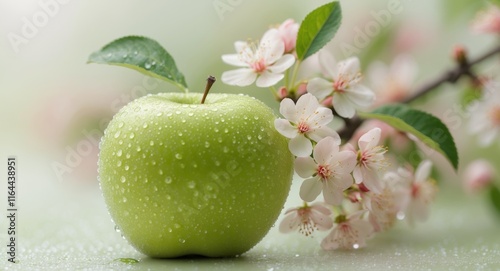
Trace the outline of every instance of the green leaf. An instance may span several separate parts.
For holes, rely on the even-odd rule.
[[[498,187],[494,185],[492,185],[489,192],[490,199],[492,203],[493,206],[499,215],[500,215],[500,191]]]
[[[96,63],[113,65],[127,67],[138,71],[146,75],[158,78],[164,80],[173,84],[187,92],[187,85],[184,76],[177,68],[174,60],[168,52],[157,42],[147,37],[133,36],[126,36],[118,39],[106,45],[100,50],[91,54],[87,63]]]
[[[332,2],[316,9],[307,15],[301,24],[298,33],[296,45],[296,51],[299,60],[303,60],[320,50],[323,47],[332,39],[340,26],[342,17],[340,4],[337,2]]]
[[[359,115],[364,118],[371,118],[380,120],[385,122],[397,129],[401,131],[411,133],[432,149],[436,150],[444,155],[451,163],[457,171],[459,160],[457,150],[452,136],[447,127],[437,118],[425,112],[411,108],[405,105],[399,104],[393,104],[391,105],[382,106],[370,113],[360,113]]]

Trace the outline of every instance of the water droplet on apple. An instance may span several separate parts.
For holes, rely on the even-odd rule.
[[[190,189],[194,189],[196,185],[194,181],[190,181],[189,183],[188,181],[188,186]]]
[[[179,227],[180,229],[180,225],[176,223],[175,222],[174,227],[178,229]]]
[[[172,228],[168,228],[168,232],[171,233],[173,231]]]
[[[121,228],[120,230],[119,226],[115,225],[114,228],[115,231],[119,233],[121,232]]]
[[[147,70],[149,70],[151,67],[151,63],[147,62],[144,64],[144,68]]]
[[[169,176],[165,178],[165,183],[167,184],[171,184],[172,182],[172,178]]]
[[[184,243],[187,241],[185,239],[181,239],[180,237],[179,241],[180,243]]]
[[[180,137],[184,134],[182,132],[178,132],[178,136]]]
[[[181,111],[177,110],[176,112],[175,110],[175,114],[179,115],[180,113],[181,115]]]
[[[164,114],[161,112],[160,112],[155,115],[159,117],[160,117]]]
[[[161,169],[158,171],[160,175],[163,175],[163,170]]]
[[[114,138],[118,138],[121,134],[121,131],[117,131],[114,135]]]
[[[224,133],[228,133],[229,131],[226,127],[224,130]]]
[[[128,158],[129,160],[131,156],[128,152],[126,155],[127,160]]]
[[[150,142],[150,146],[154,146],[154,141],[151,140]]]
[[[135,135],[132,131],[129,136],[130,139],[132,139],[136,136]]]
[[[148,126],[147,122],[146,124],[145,122],[143,125],[143,128],[147,128]]]
[[[125,203],[127,202],[127,198],[125,197],[123,197],[122,202]]]
[[[158,191],[158,187],[156,186],[154,186],[153,189],[156,193]]]
[[[187,114],[189,115],[187,116],[193,116],[195,114],[191,112]]]
[[[122,183],[125,183],[126,181],[126,177],[125,176],[121,176],[121,179],[120,179]]]
[[[256,120],[259,120],[259,117],[258,116],[254,116],[255,121]]]
[[[119,128],[121,128],[125,125],[124,124],[123,122],[119,122],[118,125]]]
[[[140,152],[141,151],[141,147],[139,146],[137,146],[136,149],[137,152]]]
[[[175,158],[179,160],[181,160],[183,158],[182,155],[183,154],[178,153],[176,155],[175,153]]]
[[[117,167],[120,167],[122,165],[122,161],[120,159],[117,163]]]
[[[129,170],[129,166],[127,165],[124,167],[125,171],[128,171]]]
[[[119,140],[118,143],[120,145],[124,144],[123,143],[123,140]]]
[[[119,149],[116,154],[118,157],[121,157],[123,152],[121,151],[123,150]]]
[[[223,147],[223,152],[226,153],[230,152],[229,151],[229,148],[226,146]]]
[[[247,135],[247,138],[248,140],[252,140],[252,136],[251,135]]]
[[[220,166],[221,165],[220,161],[216,160],[215,163],[216,166]]]
[[[210,144],[207,140],[205,143],[205,148],[209,148],[210,146]]]

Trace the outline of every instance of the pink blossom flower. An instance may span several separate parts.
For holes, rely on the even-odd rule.
[[[295,161],[295,169],[298,175],[303,178],[307,178],[301,185],[299,195],[305,201],[310,202],[316,199],[322,191],[325,202],[332,205],[338,205],[342,202],[343,196],[343,191],[350,187],[354,183],[351,174],[356,162],[356,158],[354,153],[349,151],[339,151],[338,141],[331,137],[326,137],[318,142],[314,148],[313,155],[314,159],[310,157],[298,157]]]
[[[288,233],[297,230],[302,234],[306,236],[310,235],[316,230],[322,231],[327,230],[332,228],[333,222],[331,217],[331,211],[321,203],[315,203],[311,205],[304,204],[304,206],[295,208],[288,209],[285,214],[287,215],[280,224],[279,228],[280,232],[284,233]]]
[[[463,179],[464,189],[468,192],[472,192],[470,193],[476,192],[490,185],[494,181],[495,175],[495,170],[491,164],[486,160],[482,159],[478,159],[470,163],[466,168],[464,172]]]
[[[222,60],[228,64],[243,68],[224,72],[221,78],[223,82],[230,85],[243,86],[251,85],[255,80],[258,87],[269,87],[274,85],[280,81],[284,76],[284,72],[293,65],[295,61],[295,57],[290,54],[284,54],[285,46],[277,29],[271,29],[265,33],[257,48],[246,42],[239,41],[235,43],[235,48],[238,54],[223,55]]]
[[[380,172],[386,167],[387,163],[384,154],[388,150],[379,144],[381,133],[381,128],[373,128],[362,136],[360,138],[358,142],[357,163],[353,173],[354,178],[357,184],[363,183],[367,188],[375,193],[381,193]]]
[[[473,32],[480,33],[485,33],[500,34],[500,8],[494,5],[492,5],[486,10],[478,13],[476,18],[473,22],[471,27]]]
[[[361,211],[356,212],[347,217],[344,215],[339,215],[336,219],[335,223],[337,224],[329,234],[325,237],[321,243],[321,247],[325,250],[346,249],[358,249],[366,246],[366,240],[372,236],[373,230],[371,224],[367,221],[362,219],[362,216],[365,211],[361,210]]]
[[[401,210],[404,214],[405,218],[407,218],[411,226],[417,221],[424,221],[428,218],[429,212],[429,205],[433,200],[437,191],[435,184],[429,180],[432,166],[432,162],[426,160],[421,162],[415,171],[414,175],[407,171],[402,178],[409,180],[409,186],[406,192],[405,200],[402,204]]]
[[[367,74],[377,96],[376,105],[381,105],[393,102],[401,101],[409,95],[413,86],[417,71],[417,66],[414,60],[408,55],[398,55],[389,66],[381,62],[373,62],[368,69]]]
[[[296,156],[309,156],[313,149],[311,140],[317,142],[326,137],[330,137],[334,139],[336,145],[340,145],[340,138],[337,133],[326,125],[333,120],[333,115],[330,109],[320,106],[317,99],[312,94],[305,94],[299,98],[295,105],[291,99],[286,98],[281,101],[280,108],[280,113],[287,119],[275,119],[275,127],[279,133],[290,139],[289,146],[290,151]]]
[[[331,55],[325,51],[321,51],[319,59],[322,70],[325,75],[329,80],[321,78],[314,78],[310,80],[307,86],[308,91],[321,100],[326,98],[332,96],[332,105],[336,112],[342,117],[351,118],[354,116],[356,108],[367,108],[373,104],[375,97],[374,92],[360,83],[362,78],[360,71],[360,64],[358,58],[353,57],[341,62],[337,64]]]

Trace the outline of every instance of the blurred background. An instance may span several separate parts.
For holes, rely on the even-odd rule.
[[[234,53],[233,43],[237,40],[258,40],[267,29],[291,17],[300,23],[308,12],[329,1],[278,0],[270,1],[230,0],[190,1],[96,1],[60,0],[22,1],[0,0],[0,121],[3,128],[0,134],[0,152],[4,158],[10,155],[17,156],[19,161],[19,183],[20,199],[25,201],[24,209],[34,216],[38,210],[33,203],[60,202],[53,197],[63,197],[59,192],[74,191],[73,195],[98,189],[96,162],[98,152],[97,139],[114,113],[131,100],[149,93],[179,91],[171,85],[148,78],[134,71],[114,66],[86,64],[89,55],[114,39],[128,35],[143,35],[155,39],[168,50],[185,76],[191,91],[202,92],[207,75],[220,76],[222,72],[233,68],[221,61],[221,54]],[[381,61],[388,65],[401,54],[409,56],[416,66],[409,88],[411,89],[453,67],[452,50],[455,44],[462,44],[473,57],[494,46],[497,39],[489,35],[475,34],[469,29],[477,11],[488,6],[486,1],[460,0],[423,1],[397,0],[341,0],[344,18],[338,34],[328,46],[338,61],[354,54],[359,56],[365,71],[365,85],[375,88],[376,82],[367,73],[372,62]],[[451,109],[462,121],[450,128],[457,141],[462,165],[477,157],[488,157],[499,168],[500,162],[493,159],[500,149],[498,143],[487,149],[479,147],[466,131],[466,120],[454,106],[461,103],[457,94],[464,85],[444,85],[433,95],[416,104],[444,119]],[[239,88],[226,86],[219,81],[211,91],[218,92],[245,93],[256,97],[277,110],[278,104],[268,90],[254,87]],[[460,190],[460,179],[441,158],[432,156],[443,172],[443,181]],[[497,59],[482,65],[477,70],[494,76]],[[397,5],[397,12],[391,14],[389,5]],[[5,167],[0,167],[0,173],[5,176]],[[50,199],[43,195],[53,195]]]
[[[90,64],[86,64],[89,54],[116,38],[128,35],[144,35],[157,40],[173,55],[179,68],[185,75],[191,91],[202,91],[207,74],[219,77],[222,72],[233,68],[221,62],[221,54],[234,53],[233,43],[237,40],[258,40],[265,30],[291,17],[299,22],[310,11],[328,1],[274,1],[270,2],[237,0],[190,1],[167,1],[148,3],[133,1],[126,3],[111,1],[102,3],[71,0],[17,1],[1,0],[0,5],[0,34],[4,37],[0,42],[1,123],[4,128],[1,134],[1,152],[5,155],[16,154],[22,161],[24,171],[37,172],[36,176],[45,176],[59,184],[80,182],[95,183],[97,148],[95,141],[89,140],[89,133],[97,138],[97,130],[101,133],[115,112],[131,100],[149,93],[179,91],[168,84],[150,79],[134,71],[118,67]],[[483,1],[450,0],[436,1],[360,1],[341,1],[344,17],[342,25],[336,37],[328,46],[338,61],[354,54],[360,56],[365,72],[365,84],[375,89],[366,68],[373,62],[380,61],[389,64],[401,54],[409,55],[417,66],[410,87],[415,88],[421,83],[435,77],[453,65],[451,57],[453,45],[463,44],[473,57],[492,46],[495,40],[491,36],[474,34],[470,30],[470,23],[478,10],[487,6]],[[438,116],[452,107],[453,95],[461,86],[445,86],[438,94],[425,101],[427,108]],[[243,92],[259,98],[275,109],[278,105],[267,90],[254,87],[240,88],[226,86],[218,82],[213,92]],[[476,154],[474,144],[460,142],[463,127],[453,127],[452,132],[457,138],[463,161]],[[68,153],[77,152],[70,169],[64,167]],[[391,13],[390,5],[397,7],[396,12]],[[443,106],[444,101],[451,106]]]

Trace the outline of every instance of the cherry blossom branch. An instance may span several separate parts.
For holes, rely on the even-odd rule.
[[[472,71],[472,67],[486,60],[499,53],[500,53],[500,45],[499,45],[480,56],[470,61],[466,59],[460,62],[458,62],[456,67],[443,73],[442,75],[424,84],[415,91],[414,94],[401,101],[401,103],[410,103],[425,95],[445,83],[455,84],[458,80],[464,76],[468,76],[474,79],[476,78]],[[355,115],[352,119],[342,118],[345,122],[345,127],[339,131],[339,134],[342,139],[347,140],[351,138],[355,132],[362,124],[364,120]]]

